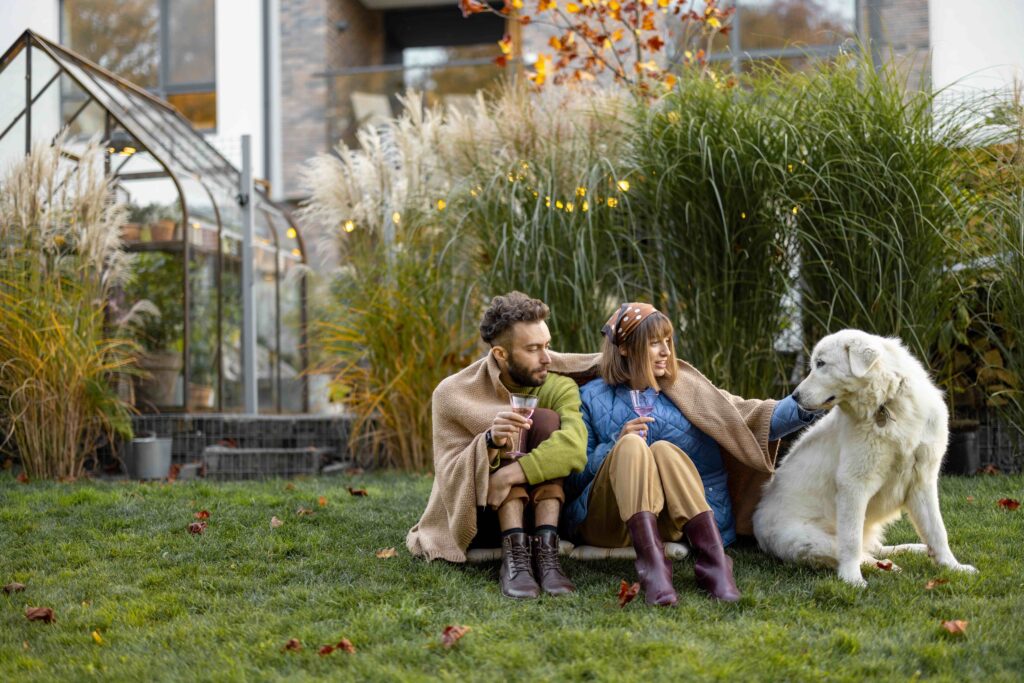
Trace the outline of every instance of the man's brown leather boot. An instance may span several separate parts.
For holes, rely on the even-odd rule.
[[[657,526],[656,516],[651,512],[640,512],[627,519],[627,525],[637,556],[635,565],[647,603],[663,606],[675,605],[678,599],[672,583],[672,562],[665,556],[664,547]]]
[[[575,586],[562,570],[559,559],[559,539],[556,531],[549,529],[543,529],[532,537],[532,545],[534,574],[541,588],[550,595],[564,595],[575,591]]]
[[[684,525],[683,531],[695,555],[694,570],[698,586],[708,592],[713,598],[728,602],[737,602],[741,596],[734,579],[732,569],[732,559],[725,554],[722,540],[712,512],[708,511],[696,516]]]
[[[525,532],[516,532],[504,536],[502,540],[502,562],[499,574],[502,593],[508,597],[520,599],[540,597],[540,588],[533,577],[529,538]]]

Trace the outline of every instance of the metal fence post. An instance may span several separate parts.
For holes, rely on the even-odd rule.
[[[243,306],[242,329],[243,390],[245,413],[254,415],[258,413],[258,394],[255,293],[254,288],[254,216],[252,159],[251,150],[251,135],[243,135],[241,139],[242,167],[238,199],[241,206],[243,223],[242,264],[242,292]]]

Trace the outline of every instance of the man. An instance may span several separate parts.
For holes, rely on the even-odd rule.
[[[491,348],[485,357],[439,383],[432,396],[435,477],[430,499],[420,521],[408,532],[407,545],[413,555],[464,563],[468,546],[500,542],[502,552],[500,583],[503,594],[515,598],[536,598],[542,590],[555,596],[575,590],[559,565],[557,525],[563,500],[562,479],[570,473],[581,471],[585,464],[587,434],[581,417],[579,390],[574,380],[550,372],[550,334],[545,321],[550,310],[543,302],[516,291],[493,299],[480,324],[481,337]],[[525,393],[538,396],[538,407],[530,420],[510,409],[510,394]],[[527,454],[517,458],[508,455],[514,446]],[[533,535],[526,532],[532,517]],[[519,444],[521,429],[526,435]]]

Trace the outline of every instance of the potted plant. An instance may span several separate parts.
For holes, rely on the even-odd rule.
[[[152,251],[137,254],[135,262],[135,279],[125,292],[129,300],[149,300],[160,313],[148,316],[137,326],[139,341],[144,350],[138,357],[138,366],[146,373],[136,381],[136,405],[152,407],[178,405],[181,401],[177,394],[177,383],[183,367],[183,343],[184,321],[183,298],[183,267],[181,254]]]

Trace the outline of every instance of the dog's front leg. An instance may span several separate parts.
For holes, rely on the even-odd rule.
[[[976,573],[977,569],[973,566],[959,563],[949,547],[947,534],[941,514],[938,493],[938,461],[935,461],[934,471],[929,470],[914,473],[920,478],[910,490],[906,506],[909,517],[918,534],[928,547],[928,552],[940,566],[963,572]]]
[[[837,491],[836,510],[836,518],[838,574],[842,580],[852,585],[862,587],[867,585],[861,573],[861,557],[866,509],[871,493],[863,488],[863,480],[853,486],[840,484]]]

